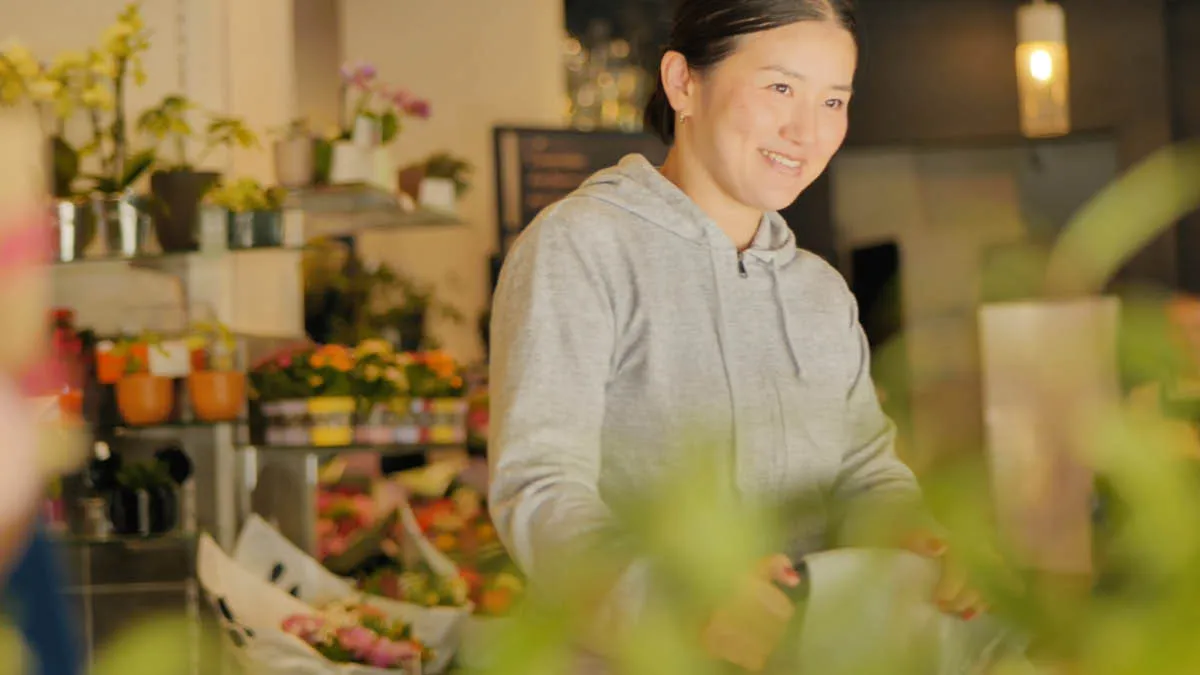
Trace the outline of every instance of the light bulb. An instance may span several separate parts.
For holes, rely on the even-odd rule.
[[[1054,72],[1053,63],[1053,58],[1047,50],[1043,49],[1035,49],[1030,55],[1029,61],[1030,73],[1033,78],[1041,82],[1047,82],[1051,80]]]

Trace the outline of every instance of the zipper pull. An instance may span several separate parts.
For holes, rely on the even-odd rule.
[[[748,278],[748,273],[744,263],[743,257],[740,252],[737,257],[738,269],[739,275],[743,278]]]

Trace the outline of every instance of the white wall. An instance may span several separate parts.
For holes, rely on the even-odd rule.
[[[435,335],[463,359],[480,355],[475,319],[485,306],[488,289],[488,257],[496,245],[495,203],[491,129],[497,122],[561,126],[565,83],[560,47],[565,34],[562,0],[355,0],[341,3],[342,50],[347,60],[363,60],[376,64],[384,81],[408,88],[432,101],[433,119],[412,123],[403,133],[393,151],[402,166],[440,149],[466,157],[476,168],[474,187],[460,207],[467,224],[454,230],[380,234],[361,238],[362,249],[371,259],[391,263],[437,285],[467,316],[466,326],[435,326]]]
[[[1105,139],[1044,145],[1034,153],[1023,147],[971,148],[967,147],[860,149],[844,150],[833,163],[834,214],[843,260],[855,248],[895,240],[900,250],[903,317],[910,382],[913,443],[907,458],[919,465],[965,450],[980,448],[983,434],[977,310],[980,304],[984,253],[993,247],[1029,241],[1030,230],[1052,235],[1081,204],[1116,175],[1116,147]]]

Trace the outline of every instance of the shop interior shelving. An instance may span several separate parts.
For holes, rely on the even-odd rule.
[[[368,185],[341,185],[288,191],[284,199],[282,246],[229,250],[226,237],[227,215],[222,209],[202,208],[198,251],[182,253],[147,252],[138,256],[83,259],[60,264],[72,267],[118,262],[174,277],[182,290],[184,311],[190,318],[199,306],[211,317],[230,326],[244,342],[267,344],[303,338],[303,286],[299,272],[304,248],[313,238],[354,235],[364,231],[395,231],[429,227],[453,227],[463,222],[451,212],[413,205],[408,198]],[[208,424],[194,421],[181,421],[150,428],[115,427],[104,431],[113,442],[182,437],[197,467],[195,501],[201,516],[194,525],[211,532],[223,546],[231,546],[241,523],[254,507],[255,492],[275,492],[268,484],[273,476],[293,473],[284,468],[300,470],[301,474],[286,477],[287,488],[279,499],[290,494],[294,502],[284,510],[290,514],[306,510],[294,501],[298,493],[315,490],[315,468],[323,459],[340,452],[380,452],[386,454],[410,454],[424,452],[429,446],[405,446],[326,448],[272,448],[250,445],[244,422]],[[296,283],[248,292],[239,274],[239,266],[256,266],[268,262],[288,271]],[[272,326],[256,320],[263,306],[271,306],[274,316]],[[315,510],[305,517],[315,527]],[[290,311],[276,312],[278,306],[288,306]]]

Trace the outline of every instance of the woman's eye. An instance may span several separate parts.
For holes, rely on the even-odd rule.
[[[830,99],[825,102],[826,106],[830,108],[835,110],[843,108],[845,105],[845,101],[838,99]]]
[[[785,95],[790,95],[792,92],[792,88],[790,85],[782,83],[779,83],[771,85],[771,89],[777,93]]]

